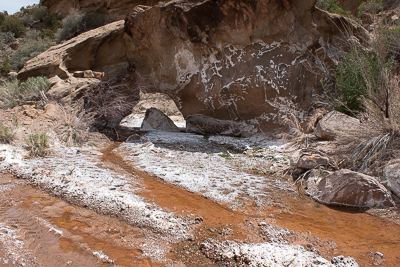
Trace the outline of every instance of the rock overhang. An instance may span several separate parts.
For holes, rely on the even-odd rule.
[[[20,77],[45,72],[70,77],[69,72],[75,70],[95,69],[107,73],[114,71],[111,76],[122,73],[129,76],[148,91],[165,93],[171,97],[185,117],[208,118],[215,120],[250,125],[249,129],[261,132],[276,129],[281,116],[296,109],[301,111],[308,109],[314,95],[321,93],[318,75],[310,71],[307,65],[313,58],[314,51],[323,47],[330,38],[341,33],[340,27],[347,25],[357,27],[349,21],[314,8],[315,0],[290,1],[274,0],[255,0],[251,1],[231,0],[222,1],[207,0],[196,2],[184,1],[172,2],[151,7],[137,6],[126,18],[124,23],[116,22],[113,29],[107,26],[83,34],[61,45],[51,48],[53,59],[45,58],[31,60],[20,73]],[[203,120],[200,125],[208,124]],[[360,36],[363,31],[359,29]]]

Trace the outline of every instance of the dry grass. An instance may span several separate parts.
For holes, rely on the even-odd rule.
[[[59,139],[68,146],[81,145],[90,140],[91,135],[89,131],[89,127],[87,123],[89,120],[85,115],[80,109],[69,106],[63,106],[59,104],[56,104],[56,109],[58,110],[57,115],[53,129],[56,132]]]

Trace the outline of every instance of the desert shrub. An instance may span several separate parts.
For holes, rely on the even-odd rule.
[[[368,51],[360,47],[353,47],[349,53],[345,53],[337,66],[336,77],[336,82],[340,92],[340,96],[337,100],[342,104],[335,109],[351,115],[355,111],[364,111],[364,100],[368,99],[371,101],[376,101],[374,94],[377,94],[379,90],[383,87],[385,82],[384,78],[381,73],[383,67],[383,71],[388,71],[389,65],[380,67],[378,55],[374,52]]]
[[[359,11],[358,15],[361,16],[366,13],[376,14],[379,11],[383,9],[384,5],[382,1],[380,0],[368,0],[361,3],[358,9]]]
[[[30,152],[30,155],[35,157],[38,156],[46,156],[48,153],[48,139],[46,134],[44,133],[37,134],[36,132],[35,134],[30,134],[26,140],[26,143],[28,148]]]
[[[40,34],[36,31],[31,31],[27,33],[26,37],[21,40],[19,49],[12,55],[11,60],[11,68],[18,70],[22,69],[25,63],[30,59],[38,55],[46,50],[51,46],[55,44],[55,42],[48,38],[41,38]]]
[[[326,10],[332,13],[343,13],[343,9],[338,5],[337,1],[333,0],[317,0],[316,2],[316,6],[321,9]]]
[[[0,142],[3,143],[11,143],[14,137],[14,135],[11,130],[8,126],[1,123],[0,124]]]
[[[2,12],[0,12],[0,26],[3,24],[6,18],[6,14]]]
[[[13,33],[11,32],[0,32],[0,49],[4,49],[11,43],[15,41],[15,38]]]
[[[20,9],[20,13],[19,15],[25,26],[27,26],[33,22],[36,21],[44,22],[45,18],[49,16],[49,11],[48,13],[47,7],[39,5],[33,5],[35,6],[27,7],[28,8],[23,7]]]
[[[77,32],[79,32],[82,26],[82,22],[84,14],[81,12],[77,10],[71,10],[70,14],[62,20],[62,29],[60,29],[57,33],[57,39],[59,42],[63,40],[69,39],[75,36]]]
[[[31,95],[31,94],[35,94],[40,91],[45,92],[47,92],[51,85],[51,83],[46,78],[42,77],[29,77],[28,80],[20,85],[19,89],[21,93]]]
[[[10,107],[14,106],[13,101],[18,98],[17,97],[19,89],[19,82],[20,81],[16,80],[10,81],[6,80],[2,82],[0,86],[0,99],[1,107],[4,108]]]
[[[26,30],[24,26],[22,21],[19,19],[14,17],[8,16],[2,24],[1,27],[1,31],[4,32],[10,32],[14,34],[15,38],[19,38],[23,36],[26,32]]]
[[[3,108],[13,107],[21,103],[21,102],[29,100],[36,101],[42,100],[43,96],[43,93],[47,92],[51,85],[51,84],[46,78],[42,77],[31,77],[25,82],[20,85],[18,80],[10,81],[5,82],[4,84],[0,86],[0,100]]]
[[[79,108],[71,106],[62,106],[58,104],[56,106],[59,111],[56,122],[54,126],[54,129],[57,134],[58,138],[68,146],[80,145],[86,142],[90,139],[90,134],[89,130],[87,117],[85,117],[85,113]]]
[[[42,6],[37,5],[32,8],[28,9],[28,13],[30,13],[36,21],[37,20],[43,21],[49,14],[47,7],[43,6]]]
[[[48,28],[49,27],[54,31],[60,27],[61,23],[61,22],[60,18],[56,15],[50,15],[52,16],[47,16],[44,20],[44,21]]]
[[[10,61],[8,57],[6,57],[3,61],[1,65],[0,66],[0,73],[5,74],[9,73],[11,70]]]
[[[74,37],[82,33],[87,31],[104,25],[106,22],[104,15],[94,13],[92,14],[85,14],[80,11],[76,10],[71,10],[70,14],[62,20],[62,28],[57,32],[56,36],[58,41],[66,40]]]
[[[47,38],[51,40],[55,39],[55,32],[51,29],[42,29],[39,34],[39,36],[43,39]]]
[[[102,26],[106,24],[106,20],[104,15],[97,13],[89,13],[91,14],[86,14],[83,18],[82,23],[83,21],[84,29],[82,30],[87,31]]]

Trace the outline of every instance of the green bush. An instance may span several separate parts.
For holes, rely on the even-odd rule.
[[[350,11],[346,11],[340,7],[339,3],[335,0],[317,0],[316,2],[316,6],[321,9],[325,10],[331,13],[340,15],[345,16],[358,21],[358,19],[353,16]]]
[[[14,137],[14,135],[11,131],[9,127],[0,123],[0,142],[3,143],[11,143]]]
[[[317,0],[316,2],[316,6],[321,9],[325,10],[331,13],[338,14],[345,14],[346,12],[341,8],[336,0]]]
[[[17,18],[8,16],[5,20],[1,25],[0,30],[5,33],[11,33],[13,34],[15,38],[19,38],[23,36],[26,32],[26,29],[23,24],[21,20]]]
[[[47,38],[51,40],[55,39],[55,32],[51,29],[42,29],[40,33],[39,32],[39,36],[43,39]]]
[[[25,35],[26,31],[26,30],[21,20],[17,18],[12,17],[8,16],[10,17],[6,17],[5,21],[2,23],[1,27],[1,31],[4,32],[10,32],[14,34],[15,38],[19,38]]]
[[[51,85],[51,83],[46,78],[42,77],[29,77],[28,80],[20,85],[20,92],[23,93],[35,93],[39,91],[47,92]]]
[[[27,140],[26,141],[31,156],[44,156],[48,154],[47,147],[48,149],[48,141],[47,136],[44,132],[40,134],[31,134],[29,135]]]
[[[44,19],[45,24],[53,30],[55,30],[59,28],[61,24],[61,22],[60,18],[56,15],[51,15],[53,16],[49,16]]]
[[[336,82],[339,89],[341,97],[337,100],[342,104],[335,109],[350,114],[356,111],[363,111],[365,107],[365,100],[376,101],[378,100],[374,97],[385,87],[386,80],[383,72],[390,72],[391,68],[391,61],[387,61],[382,67],[379,56],[375,51],[370,51],[360,47],[353,47],[349,53],[344,54],[339,62],[336,73]]]
[[[46,78],[42,77],[31,77],[25,82],[19,85],[19,80],[9,81],[5,82],[4,84],[0,86],[0,100],[3,108],[13,107],[19,104],[23,101],[31,100],[33,101],[37,101],[41,99],[40,92],[41,91],[45,93],[49,90],[51,84]]]
[[[6,57],[3,62],[0,66],[0,73],[5,74],[9,73],[11,70],[10,61],[8,57]]]
[[[368,0],[366,1],[361,3],[358,9],[359,11],[358,15],[361,16],[366,13],[375,14],[379,13],[377,12],[383,9],[384,5],[382,1],[380,0]]]
[[[6,14],[2,12],[0,12],[0,26],[3,24],[6,18]]]

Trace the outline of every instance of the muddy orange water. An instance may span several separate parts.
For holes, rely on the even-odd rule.
[[[305,197],[291,197],[279,195],[286,204],[284,209],[272,207],[263,211],[256,210],[244,213],[230,210],[225,206],[216,203],[156,178],[125,163],[121,156],[113,152],[120,145],[116,142],[103,151],[103,161],[117,165],[128,173],[134,173],[141,178],[145,189],[138,194],[166,209],[179,214],[183,212],[192,213],[203,217],[205,225],[209,227],[220,227],[225,225],[237,231],[245,230],[239,224],[252,217],[265,218],[273,217],[278,226],[299,232],[308,232],[322,240],[335,242],[337,246],[333,256],[341,255],[350,256],[356,259],[360,266],[400,266],[400,226],[363,212],[341,210],[333,209],[317,203]],[[376,260],[374,256],[377,251],[384,254],[384,261]],[[235,238],[242,238],[247,234],[236,233]]]
[[[19,180],[6,173],[0,173],[0,186],[13,186],[11,190],[0,190],[0,222],[7,226],[12,230],[16,230],[17,242],[24,242],[22,249],[9,240],[4,244],[0,241],[0,266],[45,266],[110,266],[110,262],[99,257],[103,254],[107,255],[117,266],[163,266],[141,256],[142,252],[137,249],[131,248],[126,244],[144,241],[141,230],[110,217],[101,215],[91,211],[71,205],[29,185],[24,181]],[[11,231],[3,228],[0,234],[6,234]],[[7,262],[1,259],[12,258]],[[10,251],[14,253],[14,257],[9,255]]]
[[[318,237],[325,240],[333,240],[337,245],[338,251],[348,256],[355,258],[361,266],[400,266],[400,226],[363,212],[350,211],[333,209],[317,203],[308,199],[288,199],[287,201],[292,207],[292,213],[280,213],[276,215],[276,222],[282,227],[301,232],[309,232]],[[385,261],[379,264],[371,257],[377,252],[383,253]]]

